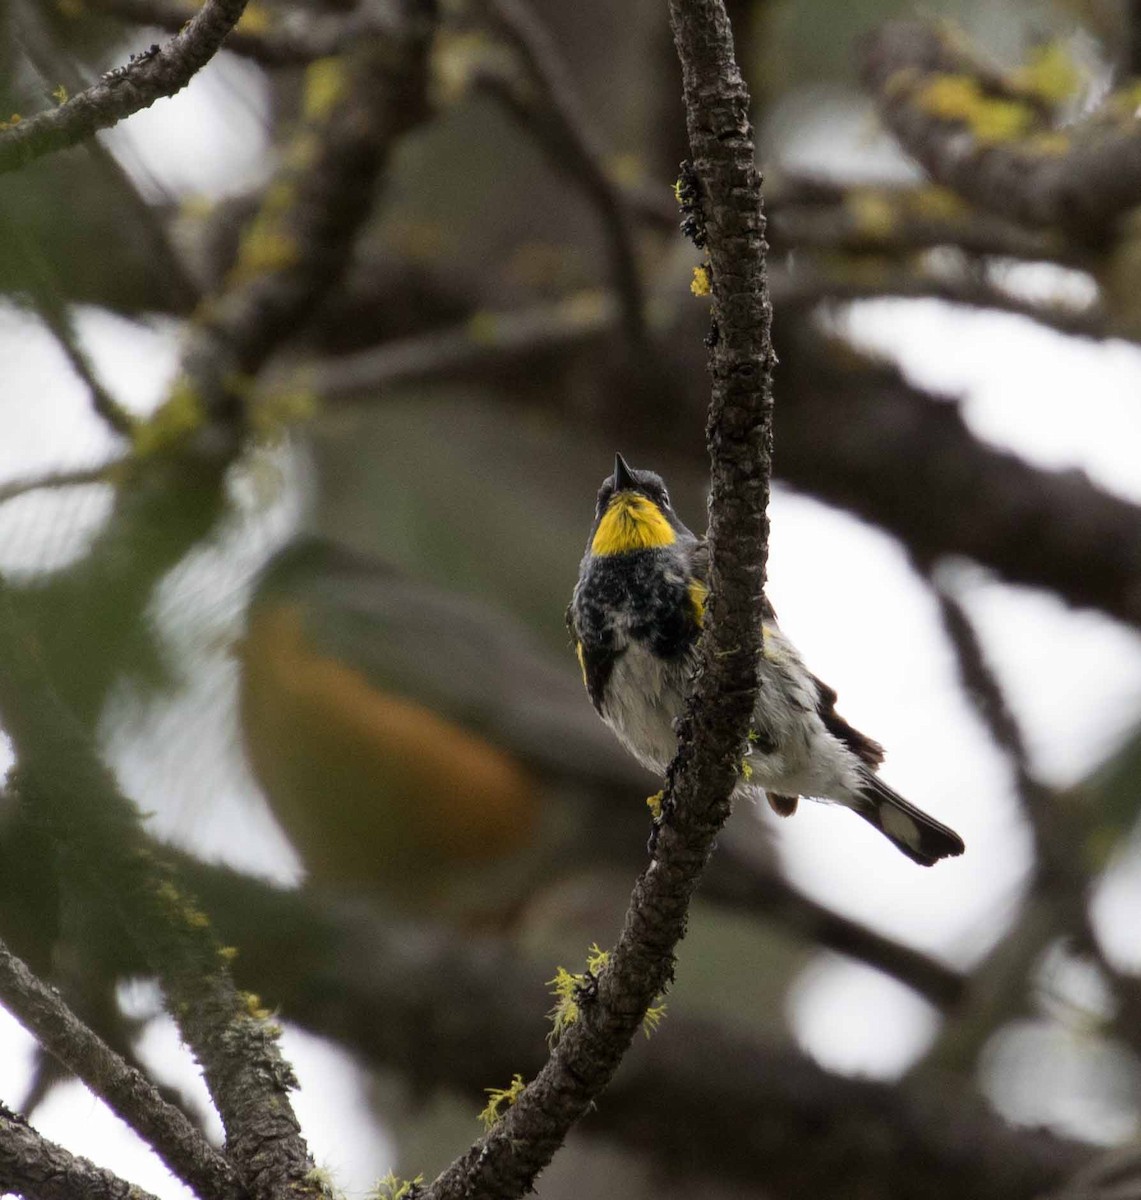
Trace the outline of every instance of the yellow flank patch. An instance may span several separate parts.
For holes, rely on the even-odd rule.
[[[700,579],[694,578],[688,585],[688,593],[695,621],[699,627],[703,626],[706,600],[710,590]]]
[[[763,655],[768,662],[781,663],[787,656],[784,651],[779,632],[774,625],[765,622],[762,627],[764,639]]]
[[[588,685],[584,651],[583,646],[581,642],[576,641],[575,645],[576,653],[582,674],[584,685]]]
[[[621,492],[613,498],[596,531],[591,546],[592,554],[599,556],[615,555],[674,544],[676,538],[675,532],[657,505],[646,497],[634,492]]]

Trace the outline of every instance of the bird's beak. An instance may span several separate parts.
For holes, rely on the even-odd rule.
[[[614,471],[615,491],[636,490],[638,485],[631,472],[620,453],[616,453]]]

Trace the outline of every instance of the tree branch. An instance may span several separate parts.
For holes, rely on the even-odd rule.
[[[68,1009],[56,991],[45,986],[0,941],[0,1001],[61,1064],[74,1073],[156,1152],[168,1168],[205,1200],[236,1200],[244,1194],[231,1167],[205,1140],[200,1132],[179,1109],[167,1103],[145,1077],[126,1063]]]
[[[1029,890],[1016,921],[1002,939],[971,972],[966,998],[955,1023],[947,1025],[918,1069],[970,1069],[996,1028],[1028,1007],[1032,972],[1049,946],[1070,934],[1101,959],[1100,947],[1092,930],[1087,907],[1092,883],[1083,849],[1091,844],[1090,830],[1081,828],[1077,805],[1038,780],[1032,768],[1024,735],[964,606],[947,586],[928,573],[946,635],[954,651],[962,686],[994,743],[1008,761],[1020,806],[1033,838],[1035,866]],[[1134,1020],[1118,1022],[1126,1039],[1136,1045]],[[1103,961],[1103,967],[1115,988],[1128,986]]]
[[[793,175],[780,177],[767,191],[766,200],[770,239],[775,252],[801,247],[845,250],[850,253],[907,254],[921,249],[945,246],[954,247],[972,256],[993,256],[1031,262],[1049,262],[1092,271],[1096,257],[1051,229],[1029,229],[999,215],[973,207],[949,189],[928,184],[904,186],[849,185],[829,179]]]
[[[520,0],[480,0],[492,24],[517,53],[527,73],[530,87],[524,90],[503,73],[483,70],[476,81],[497,97],[533,136],[557,168],[570,172],[591,199],[600,217],[608,249],[615,291],[620,300],[624,332],[631,346],[640,351],[646,347],[645,296],[635,250],[632,211],[625,192],[612,178],[604,164],[602,149],[588,122],[571,78],[550,36],[533,11]]]
[[[1117,217],[1141,201],[1141,141],[1133,115],[1135,102],[1114,107],[1110,102],[1080,124],[1054,130],[1029,96],[1013,94],[945,33],[929,23],[899,21],[884,26],[865,41],[862,58],[863,78],[876,97],[884,120],[906,150],[936,179],[980,206],[1034,228],[1057,226],[1087,245],[1106,240]]]
[[[154,1196],[84,1158],[78,1157],[40,1135],[21,1118],[0,1105],[0,1193],[14,1193],[29,1200],[158,1200]]]
[[[276,6],[261,9],[269,24],[256,30],[236,27],[226,40],[227,51],[271,67],[307,64],[321,58],[336,56],[348,52],[360,38],[390,35],[398,41],[400,28],[373,5],[342,16],[311,12],[299,7],[283,10]],[[125,20],[177,32],[194,16],[196,5],[179,0],[90,0],[84,8]]]
[[[122,461],[86,468],[81,468],[16,479],[0,484],[0,504],[38,490],[47,490],[100,483],[106,483],[111,481],[114,471],[122,466]]]
[[[196,1054],[227,1133],[227,1152],[254,1200],[278,1200],[293,1187],[317,1188],[311,1177],[314,1168],[287,1095],[296,1082],[278,1047],[275,1031],[230,979],[227,956],[213,934],[210,921],[142,842],[138,815],[97,758],[84,731],[47,685],[31,642],[16,621],[6,585],[0,584],[0,717],[16,752],[18,767],[14,785],[21,802],[37,818],[65,857],[68,882],[112,911],[143,950],[150,967],[158,974],[182,1037]]]
[[[1088,606],[1141,627],[1141,508],[1096,486],[1082,470],[1043,470],[974,436],[953,400],[926,392],[907,381],[896,367],[819,332],[808,313],[787,308],[777,338],[786,395],[775,420],[781,450],[775,469],[782,482],[863,517],[897,537],[925,562],[946,555],[967,556],[1011,582],[1050,589],[1070,604]],[[614,299],[590,292],[564,302],[482,319],[478,339],[468,323],[316,363],[313,376],[316,392],[332,399],[375,395],[379,389],[417,380],[475,376],[511,386],[506,393],[515,403],[529,400],[517,387],[521,364],[533,371],[563,369],[571,353],[602,355],[616,326]],[[682,417],[687,419],[702,367],[691,343],[703,318],[696,305],[673,310],[652,328],[655,346],[678,385]],[[665,419],[661,395],[655,391],[643,408],[634,394],[619,412],[600,408],[596,420],[612,420],[627,434],[635,428],[647,447],[677,450],[677,422]],[[548,414],[559,402],[558,392],[548,387],[541,398]],[[560,415],[576,425],[582,415],[569,400]],[[914,504],[917,487],[926,502]],[[773,288],[779,303],[788,295]]]
[[[98,83],[65,101],[58,108],[27,117],[0,129],[0,173],[15,169],[45,154],[71,146],[162,98],[179,92],[214,55],[245,9],[246,0],[207,0],[185,28],[165,44],[132,56],[127,64],[106,73]]]
[[[371,212],[378,181],[397,139],[426,115],[426,53],[431,30],[427,0],[408,0],[405,23],[395,51],[391,37],[366,39],[343,59],[321,61],[308,68],[308,119],[283,169],[263,196],[260,209],[244,231],[237,260],[222,288],[200,306],[182,368],[203,414],[240,424],[248,420],[247,403],[250,381],[272,352],[305,318],[348,267],[356,237]]]
[[[545,1066],[487,1135],[435,1180],[425,1193],[430,1200],[452,1197],[517,1197],[525,1193],[576,1122],[611,1079],[649,1007],[672,978],[675,947],[684,932],[688,902],[728,811],[757,687],[756,663],[762,647],[758,608],[763,588],[767,537],[766,513],[771,462],[771,351],[759,177],[749,121],[747,92],[734,62],[728,20],[720,0],[677,0],[670,8],[684,77],[688,125],[697,171],[705,190],[700,202],[709,231],[715,318],[722,332],[711,353],[713,388],[707,435],[712,458],[712,496],[710,508],[711,600],[692,693],[680,726],[678,752],[668,775],[661,823],[650,864],[637,881],[622,934],[590,993],[579,1000],[579,1017],[563,1031]]]
[[[1090,606],[1141,627],[1141,513],[1135,505],[1095,486],[1081,470],[1056,471],[1036,468],[1012,453],[989,446],[970,433],[956,404],[914,388],[894,366],[855,355],[851,348],[801,324],[783,328],[779,347],[789,391],[778,416],[780,478],[793,486],[853,512],[899,537],[922,561],[958,553],[992,569],[1008,581],[1049,588],[1070,604]]]
[[[1030,1200],[1090,1159],[1092,1148],[1043,1133],[1010,1128],[972,1094],[947,1083],[915,1081],[902,1091],[894,1084],[848,1079],[827,1072],[793,1049],[670,1011],[658,1035],[636,1041],[617,1076],[580,1130],[648,1155],[657,1167],[675,1176],[732,1181],[755,1189],[762,1163],[773,1195],[855,1196],[916,1195],[928,1200]],[[541,1067],[550,965],[523,958],[506,940],[394,923],[390,913],[365,898],[285,891],[218,867],[196,864],[186,867],[196,889],[208,899],[227,940],[240,947],[236,967],[242,980],[261,988],[290,1019],[320,1036],[334,1038],[376,1069],[400,1071],[420,1089],[445,1086],[471,1098],[473,1114],[488,1083]],[[701,883],[704,896],[724,857],[721,847]],[[819,1130],[843,1131],[843,1137],[822,1140]]]

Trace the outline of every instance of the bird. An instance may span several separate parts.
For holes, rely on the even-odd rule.
[[[302,861],[309,886],[371,893],[397,915],[491,930],[525,919],[537,896],[600,864],[635,863],[644,839],[644,815],[615,801],[651,782],[583,705],[575,672],[507,612],[425,582],[326,537],[303,533],[273,555],[256,578],[238,650],[238,719],[246,759],[261,793]]]
[[[612,471],[598,490],[594,519],[566,617],[588,696],[598,714],[632,756],[658,776],[664,775],[677,747],[676,727],[697,661],[696,651],[709,591],[709,551],[707,541],[691,532],[674,512],[664,480],[652,470],[632,470],[618,453]],[[792,816],[801,797],[834,802],[855,811],[912,861],[925,866],[965,852],[961,836],[896,793],[877,773],[886,753],[879,743],[854,728],[836,711],[837,693],[808,670],[766,600],[762,603],[763,650],[758,662],[759,689],[734,797],[765,798],[779,816]]]

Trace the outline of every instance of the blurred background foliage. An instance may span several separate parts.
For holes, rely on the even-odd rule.
[[[157,836],[215,870],[185,862],[225,934],[240,942],[239,973],[285,1017],[370,1068],[368,1092],[384,1143],[345,1118],[326,1136],[355,1183],[392,1165],[432,1172],[472,1139],[480,1089],[507,1083],[513,1032],[471,1022],[461,951],[508,940],[534,983],[531,1055],[542,1053],[543,981],[614,937],[649,829],[642,799],[657,786],[622,757],[589,709],[562,623],[599,484],[616,448],[665,474],[682,517],[703,527],[706,304],[688,288],[701,254],[680,236],[672,186],[686,149],[679,78],[663,4],[445,3],[418,51],[395,39],[377,61],[408,79],[378,120],[379,160],[359,215],[352,181],[310,182],[313,130],[327,137],[360,36],[350,22],[406,19],[378,0],[255,0],[224,54],[180,96],[81,147],[40,159],[0,180],[0,342],[6,362],[0,464],[0,560],[58,691],[84,720]],[[911,4],[738,0],[730,5],[766,168],[778,374],[773,600],[816,671],[840,685],[844,711],[889,745],[889,778],[964,833],[968,855],[927,875],[897,861],[843,813],[809,810],[778,830],[768,814],[738,813],[698,904],[653,1056],[676,1017],[825,1063],[824,1090],[862,1072],[980,1102],[989,1119],[1050,1127],[1014,1181],[983,1155],[945,1194],[1037,1195],[1101,1146],[1135,1137],[1141,1082],[1137,935],[1141,580],[1141,492],[1127,430],[1137,428],[1135,196],[1126,185],[1098,220],[1040,221],[939,173],[958,148],[1018,174],[1089,150],[1088,190],[1114,192],[1101,138],[1134,136],[1141,22],[1134,3],[935,3],[895,41],[880,32]],[[186,1090],[150,996],[115,937],[73,919],[51,845],[13,796],[0,797],[0,932],[109,1037]],[[824,1185],[806,1162],[858,1162],[878,1126],[871,1115],[778,1176],[764,1138],[719,1172],[716,1155],[608,1130],[603,1110],[543,1182],[546,1195],[739,1195],[933,1196],[939,1159],[889,1153]],[[178,27],[191,11],[176,0],[12,0],[0,19],[0,115],[34,113]],[[426,860],[399,813],[432,814],[471,847],[503,778],[534,825],[520,853],[486,872]],[[362,949],[326,931],[364,911],[393,934],[367,948],[398,979],[420,948],[441,964],[387,1043],[368,1028],[404,1011],[389,991],[348,982]],[[332,540],[356,557],[343,572],[319,559],[279,595],[257,581],[268,560],[303,534]],[[254,638],[255,597],[290,600],[304,640],[276,672],[254,670],[280,644]],[[313,741],[323,700],[369,686],[368,736]],[[42,1103],[56,1076],[12,1051],[0,1094],[10,1104]],[[313,1065],[318,1096],[354,1096],[346,1057]],[[451,1062],[427,1041],[479,1028],[483,1055]],[[376,838],[375,875],[327,862],[335,844],[367,849]],[[250,714],[284,698],[297,707],[267,732]],[[343,671],[311,692],[310,650]],[[289,276],[296,261],[333,264],[317,284]],[[302,890],[310,909],[240,873]],[[692,1115],[694,1146],[720,1134]],[[900,1138],[887,1100],[866,1101]],[[922,28],[926,58],[903,61]]]

